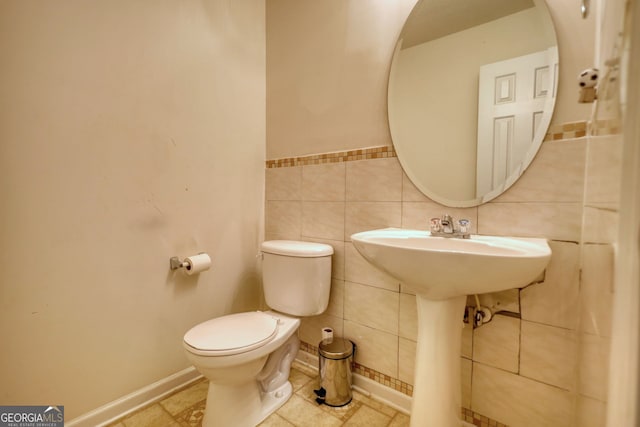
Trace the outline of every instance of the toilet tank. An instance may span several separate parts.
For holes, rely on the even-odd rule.
[[[262,274],[265,299],[268,306],[277,311],[296,316],[311,316],[323,313],[328,306],[331,281],[331,261],[333,249],[330,245],[318,243],[284,240],[264,241],[261,247],[263,257]]]

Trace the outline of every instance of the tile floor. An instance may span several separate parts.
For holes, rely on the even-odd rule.
[[[350,426],[383,427],[409,427],[409,416],[354,391],[352,402],[344,407],[336,408],[316,404],[313,390],[318,388],[318,378],[317,371],[295,361],[289,377],[295,391],[291,398],[277,411],[260,424],[260,427],[327,427]],[[150,405],[109,425],[111,427],[192,427],[201,426],[208,386],[207,382],[203,379],[154,404]]]

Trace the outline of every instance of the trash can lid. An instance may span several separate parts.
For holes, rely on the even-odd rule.
[[[350,357],[353,353],[354,344],[350,341],[346,339],[340,338],[334,338],[330,340],[322,340],[319,345],[319,351],[320,355],[328,359],[338,360]]]

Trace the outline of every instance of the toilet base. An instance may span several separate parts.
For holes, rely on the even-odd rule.
[[[210,383],[207,397],[205,413],[202,424],[203,427],[220,427],[224,426],[245,427],[254,427],[282,406],[290,397],[293,389],[291,383],[287,382],[276,389],[266,393],[261,393],[257,382],[238,386],[224,385]]]
[[[264,394],[262,397],[262,416],[258,423],[261,422],[285,404],[292,394],[293,390],[292,384],[288,381],[287,382],[275,390]]]
[[[254,367],[262,366],[262,370],[252,378],[245,381],[221,381],[221,375],[210,376],[217,379],[210,381],[202,427],[254,427],[282,406],[292,394],[292,386],[288,379],[292,363],[299,350],[300,343],[298,337],[294,334],[297,328],[293,328],[290,336],[282,346],[270,354],[266,361],[259,359],[255,361]],[[238,369],[242,370],[246,375],[252,371],[248,364],[241,368],[236,367],[233,378],[237,379]]]

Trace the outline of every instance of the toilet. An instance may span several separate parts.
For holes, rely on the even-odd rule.
[[[225,426],[254,427],[285,403],[292,394],[292,387],[288,379],[291,364],[297,354],[300,344],[297,333],[301,317],[318,315],[324,312],[328,305],[331,281],[331,258],[334,248],[325,244],[285,240],[264,241],[261,246],[263,287],[266,302],[271,310],[240,313],[215,318],[196,325],[185,334],[183,342],[187,357],[200,373],[210,381],[202,427]]]

